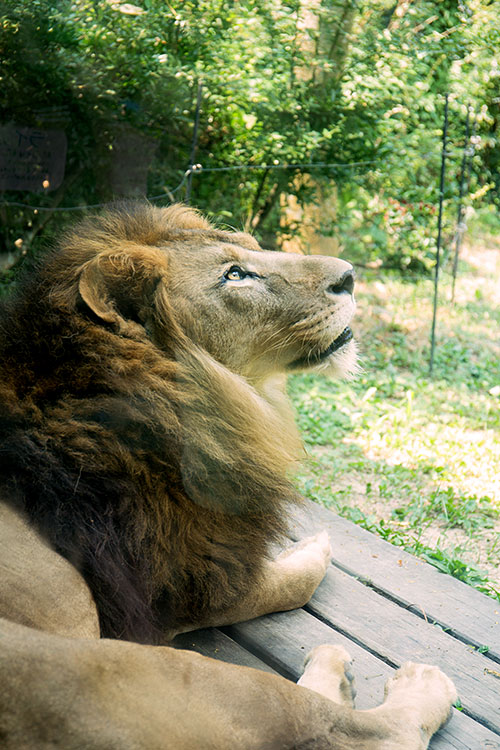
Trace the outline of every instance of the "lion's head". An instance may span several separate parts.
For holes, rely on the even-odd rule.
[[[355,348],[349,326],[354,310],[353,292],[354,277],[352,268],[346,261],[322,257],[311,257],[261,250],[255,240],[247,234],[223,232],[202,231],[199,236],[185,237],[182,247],[166,251],[169,270],[168,295],[179,321],[190,337],[224,365],[253,381],[278,373],[320,366],[335,374],[346,374],[352,370],[355,358]]]
[[[218,231],[193,210],[178,205],[163,209],[147,206],[118,210],[82,226],[66,242],[65,262],[61,270],[62,280],[55,286],[75,301],[77,292],[95,314],[105,321],[131,333],[134,324],[139,324],[160,347],[165,339],[165,317],[173,319],[187,337],[232,371],[254,382],[278,373],[310,368],[320,368],[338,376],[351,373],[355,365],[355,346],[349,326],[355,307],[353,297],[354,274],[350,263],[332,258],[263,251],[253,237],[245,233]],[[69,276],[67,263],[73,263]]]
[[[157,601],[162,601],[162,621],[200,620],[200,613],[235,597],[257,571],[270,542],[284,529],[283,504],[296,496],[286,471],[301,449],[282,385],[283,373],[314,367],[345,375],[355,367],[355,346],[349,326],[354,310],[352,266],[341,260],[262,251],[250,235],[216,230],[196,212],[181,205],[162,209],[143,204],[118,208],[82,222],[22,285],[0,320],[0,428],[3,450],[0,460],[0,480],[4,493],[12,492],[60,550],[83,571],[96,597],[105,633],[143,639]]]

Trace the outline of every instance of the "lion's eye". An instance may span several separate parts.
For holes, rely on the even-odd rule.
[[[224,273],[224,278],[230,281],[237,281],[245,279],[249,274],[238,266],[232,266],[229,270]]]

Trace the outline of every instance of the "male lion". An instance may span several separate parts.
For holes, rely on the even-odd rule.
[[[0,562],[0,738],[5,748],[123,749],[328,748],[377,750],[422,748],[447,717],[455,690],[437,668],[408,664],[395,674],[382,707],[366,712],[354,712],[344,649],[324,646],[312,653],[298,687],[279,677],[218,662],[161,645],[176,633],[208,625],[222,625],[305,604],[322,579],[330,559],[329,539],[322,533],[271,559],[268,547],[284,535],[287,503],[296,500],[285,471],[301,450],[283,392],[282,377],[288,371],[319,367],[342,375],[355,367],[355,346],[348,326],[354,310],[352,266],[341,260],[263,252],[249,235],[218,231],[183,205],[162,209],[136,204],[82,222],[24,282],[4,308],[0,324],[1,493]]]

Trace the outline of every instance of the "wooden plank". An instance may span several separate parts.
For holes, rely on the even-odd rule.
[[[170,643],[174,648],[190,650],[215,659],[238,665],[251,667],[275,674],[278,674],[274,669],[238,644],[227,635],[216,629],[210,628],[179,635]]]
[[[323,643],[342,644],[352,656],[357,690],[356,706],[361,709],[372,708],[383,701],[383,688],[387,679],[394,671],[388,664],[373,655],[351,640],[303,610],[275,614],[223,629],[245,648],[249,649],[262,660],[273,664],[280,673],[288,671],[292,679],[296,680],[302,672],[305,657],[312,648]],[[434,737],[430,746],[431,750],[500,750],[500,737],[465,714],[455,710],[451,722]]]
[[[383,540],[317,504],[306,500],[302,507],[293,512],[291,529],[293,539],[299,539],[326,529],[330,536],[334,556],[333,563],[350,574],[371,583],[377,589],[429,621],[437,622],[466,643],[489,647],[489,656],[500,661],[500,603],[452,577],[443,574],[431,566]]]
[[[331,566],[325,578],[306,608],[335,628],[347,634],[384,660],[399,666],[403,661],[414,660],[438,665],[454,680],[465,710],[500,735],[500,679],[493,673],[499,669],[497,664],[446,633],[436,626],[417,617],[406,609],[385,598],[342,571]]]
[[[295,610],[285,613],[277,613],[222,629],[237,642],[254,653],[263,661],[272,664],[275,670],[295,681],[302,675],[306,655],[315,647],[325,643],[342,645],[352,655],[356,677],[356,706],[362,709],[373,707],[381,701],[385,682],[394,670],[388,665],[370,654],[347,637],[329,627],[312,615],[302,610]]]

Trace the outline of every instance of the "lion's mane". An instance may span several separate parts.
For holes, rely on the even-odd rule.
[[[96,599],[103,635],[157,643],[162,630],[204,620],[204,614],[228,607],[256,580],[270,543],[283,533],[283,504],[297,496],[286,478],[286,468],[297,452],[296,436],[281,409],[198,347],[182,332],[165,291],[169,267],[157,246],[169,246],[181,253],[184,240],[214,241],[220,234],[195,212],[180,206],[159,210],[146,205],[121,207],[83,222],[22,281],[13,297],[3,305],[0,321],[0,484],[4,498],[23,508],[59,551],[83,573]]]

